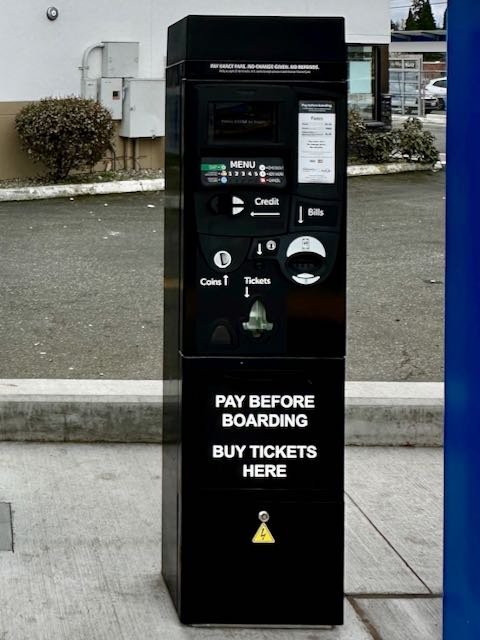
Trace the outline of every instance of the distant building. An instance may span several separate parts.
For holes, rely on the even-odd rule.
[[[447,47],[445,30],[430,30],[426,31],[392,31],[391,36],[390,54],[422,54],[425,61],[425,53],[430,60],[434,58],[445,61]]]
[[[445,106],[445,96],[429,96],[427,85],[432,81],[437,81],[446,88],[446,55],[447,47],[445,30],[410,30],[408,31],[392,31],[390,50],[390,91],[392,98],[392,108],[394,112],[418,114],[423,115],[434,109],[444,110]],[[438,107],[431,107],[431,98],[436,98]]]

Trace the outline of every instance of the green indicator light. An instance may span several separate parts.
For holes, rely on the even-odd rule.
[[[222,164],[201,164],[201,171],[222,171],[226,169],[226,165]]]

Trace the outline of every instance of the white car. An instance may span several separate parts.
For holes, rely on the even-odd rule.
[[[436,96],[438,101],[438,105],[439,109],[443,110],[446,108],[447,96],[447,77],[444,77],[432,80],[425,86],[425,91]]]
[[[405,114],[412,114],[414,115],[419,113],[418,97],[410,95],[404,97],[403,108]],[[425,114],[431,113],[433,109],[439,108],[437,97],[425,91],[423,97],[424,110]],[[401,96],[392,95],[392,110],[395,112],[401,112],[402,108],[402,103]]]

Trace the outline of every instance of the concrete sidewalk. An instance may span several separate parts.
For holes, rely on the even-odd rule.
[[[1,443],[0,448],[0,502],[12,504],[14,551],[0,551],[2,586],[0,590],[0,638],[11,640],[141,640],[152,639],[313,640],[439,640],[441,615],[442,491],[442,452],[438,449],[385,448],[348,448],[347,454],[346,508],[347,512],[345,626],[331,631],[309,630],[196,629],[180,626],[160,574],[161,514],[161,447],[157,445],[77,445]],[[8,547],[9,523],[0,516],[0,548]]]

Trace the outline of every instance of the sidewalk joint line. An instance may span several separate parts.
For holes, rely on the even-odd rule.
[[[11,552],[14,553],[15,551],[14,527],[13,524],[13,515],[12,504],[9,502],[8,504],[10,519],[11,543]]]
[[[410,565],[407,561],[398,551],[383,533],[376,525],[366,513],[357,503],[347,491],[344,492],[347,497],[362,514],[372,526],[407,567],[427,589],[429,594],[433,593],[429,586],[426,583]]]
[[[350,604],[354,610],[360,620],[373,640],[385,640],[377,629],[371,621],[365,611],[357,601],[352,596],[347,596],[347,600]]]

